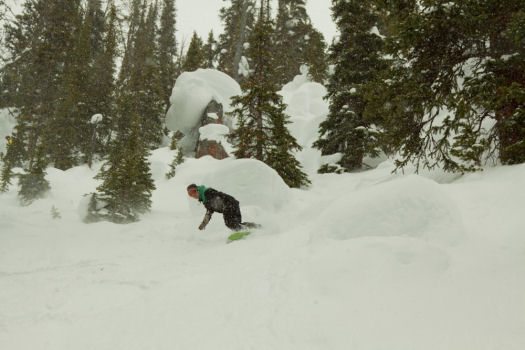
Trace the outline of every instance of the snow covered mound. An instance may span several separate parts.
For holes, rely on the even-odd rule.
[[[209,156],[196,160],[190,159],[180,166],[180,171],[177,175],[176,180],[182,180],[187,185],[194,183],[211,187],[229,194],[235,197],[240,203],[241,207],[252,206],[268,211],[275,211],[279,209],[287,202],[290,189],[279,176],[276,171],[259,161],[252,159],[231,159],[217,160]]]
[[[314,117],[325,116],[329,113],[328,101],[323,99],[327,94],[326,88],[320,84],[312,81],[305,75],[297,75],[293,81],[285,85],[280,92],[283,97],[283,102],[288,105],[287,113],[297,118],[309,118]]]
[[[321,163],[321,151],[312,148],[312,144],[318,137],[319,124],[326,119],[329,108],[328,102],[323,99],[327,92],[324,86],[310,80],[305,71],[303,74],[296,76],[293,81],[285,85],[279,93],[283,98],[283,101],[287,106],[286,112],[290,117],[291,124],[287,125],[292,135],[296,138],[298,142],[304,149],[296,155],[303,167],[305,172],[310,175],[315,174],[320,167]]]
[[[201,116],[209,102],[214,99],[223,105],[224,112],[230,112],[230,100],[232,96],[238,95],[242,92],[237,82],[227,75],[219,71],[210,69],[199,69],[193,72],[183,72],[177,79],[170,98],[171,106],[166,116],[166,124],[169,129],[173,131],[178,130],[185,134],[189,134],[192,130],[196,128],[200,120]]]
[[[444,244],[456,244],[463,234],[461,218],[457,207],[435,182],[416,175],[410,175],[354,191],[350,193],[337,193],[338,198],[321,213],[315,231],[324,233],[329,237],[337,239],[347,239],[366,236],[400,236],[421,237]]]

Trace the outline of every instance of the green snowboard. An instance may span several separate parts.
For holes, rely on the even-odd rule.
[[[228,237],[228,240],[229,242],[238,240],[242,239],[247,236],[251,234],[252,233],[247,231],[245,232],[238,232],[234,233]]]

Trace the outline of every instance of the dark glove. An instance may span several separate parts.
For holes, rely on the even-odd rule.
[[[199,227],[199,230],[204,230],[206,226],[205,223],[201,223]]]

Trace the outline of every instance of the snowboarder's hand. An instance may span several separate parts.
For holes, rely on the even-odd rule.
[[[206,226],[204,223],[201,223],[199,227],[199,230],[204,230]]]

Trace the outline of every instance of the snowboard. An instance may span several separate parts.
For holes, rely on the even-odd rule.
[[[228,238],[228,243],[238,240],[242,239],[251,234],[251,232],[247,231],[243,232],[238,232],[231,234]]]

